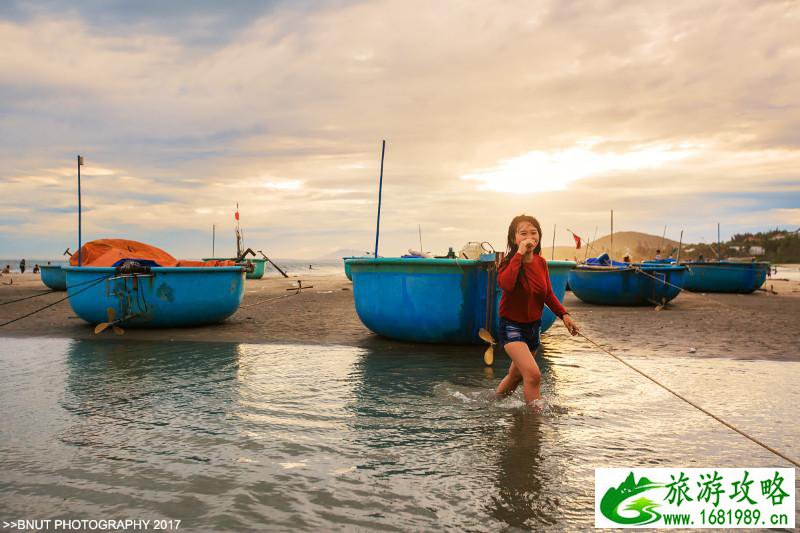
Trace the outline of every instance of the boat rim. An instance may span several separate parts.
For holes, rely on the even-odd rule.
[[[205,257],[200,259],[204,261],[221,261],[225,260],[226,261],[246,262],[250,261],[251,262],[266,262],[268,259],[260,258],[245,258],[239,261],[235,258],[225,257]],[[199,267],[202,268],[208,268],[206,267]],[[182,268],[181,266],[177,268]]]
[[[189,273],[212,272],[246,272],[246,267],[242,266],[210,266],[208,267],[150,267],[148,272],[157,273]],[[66,266],[61,269],[71,272],[102,273],[118,273],[117,267],[80,266]],[[137,272],[137,275],[146,274]]]
[[[488,261],[469,259],[447,258],[420,258],[380,257],[378,258],[360,258],[348,259],[347,263],[354,265],[385,264],[410,265],[436,265],[447,266],[451,265],[468,266],[491,263],[494,261]],[[567,266],[571,267],[576,265],[575,261],[552,260],[547,260],[548,266]]]
[[[641,270],[650,272],[655,271],[681,271],[686,270],[686,266],[678,265],[648,264],[632,264],[628,266],[615,266],[593,265],[578,264],[572,269],[575,270],[605,272],[621,272]]]
[[[713,266],[711,267],[719,266],[728,267],[732,265],[739,267],[760,266],[764,267],[771,266],[771,262],[766,261],[750,262],[722,261],[682,261],[679,265],[702,266]]]

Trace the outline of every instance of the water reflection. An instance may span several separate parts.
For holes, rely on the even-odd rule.
[[[20,516],[45,509],[52,516],[108,516],[118,514],[182,519],[185,530],[344,529],[465,530],[574,529],[592,526],[594,466],[766,466],[776,463],[776,457],[700,413],[606,355],[592,352],[571,339],[547,334],[542,356],[543,392],[550,405],[541,416],[525,411],[521,395],[495,402],[492,392],[510,364],[499,352],[493,371],[483,367],[481,346],[443,347],[380,342],[361,347],[47,340],[4,340],[0,345],[0,400],[4,423],[0,428],[0,507]],[[800,400],[795,383],[800,363],[638,358],[636,365],[780,449],[795,454],[799,440],[796,425],[775,423],[791,419]]]
[[[558,440],[556,428],[550,420],[559,410],[549,408],[545,414],[532,413],[524,405],[520,390],[511,398],[495,401],[493,392],[511,362],[499,349],[493,369],[486,369],[482,362],[483,347],[452,347],[382,343],[378,348],[366,348],[352,367],[354,385],[353,402],[346,407],[354,414],[351,424],[357,447],[366,450],[361,468],[381,476],[390,476],[396,489],[402,491],[406,483],[410,487],[434,486],[438,496],[457,508],[462,507],[464,499],[483,502],[475,516],[491,516],[502,525],[528,528],[536,525],[555,524],[558,518],[557,489],[550,484],[559,477],[557,463],[547,460],[546,448]],[[544,391],[556,389],[550,363],[541,351],[536,357],[542,372]],[[406,455],[403,450],[414,450],[413,456]],[[476,513],[474,508],[463,512]]]
[[[509,414],[511,423],[504,438],[498,434],[497,443],[497,490],[488,509],[489,514],[498,520],[512,527],[528,528],[544,524],[555,524],[557,517],[557,499],[554,495],[555,486],[550,485],[554,474],[543,466],[546,460],[542,450],[547,420],[541,415],[518,409]]]
[[[235,388],[225,385],[236,379],[240,346],[232,343],[206,344],[184,343],[167,344],[154,342],[116,342],[105,340],[76,340],[71,342],[66,355],[66,381],[60,405],[69,415],[70,425],[59,433],[59,439],[67,445],[94,448],[101,457],[116,460],[146,462],[153,455],[173,455],[199,461],[207,460],[202,449],[190,439],[183,440],[184,446],[175,447],[169,435],[186,432],[190,435],[209,437],[220,433],[214,428],[235,401]]]

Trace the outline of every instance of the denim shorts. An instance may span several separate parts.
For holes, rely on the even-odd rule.
[[[498,336],[500,345],[504,346],[508,343],[513,342],[525,342],[528,346],[531,352],[535,352],[540,344],[540,339],[541,319],[530,323],[522,323],[499,317],[499,327]]]

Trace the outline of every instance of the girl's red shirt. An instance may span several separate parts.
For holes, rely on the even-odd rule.
[[[513,257],[499,268],[498,281],[503,292],[500,303],[500,316],[516,322],[529,323],[541,319],[544,304],[560,319],[567,312],[553,292],[546,261],[541,255],[534,255],[532,261],[528,263],[523,263],[521,254],[515,253]]]

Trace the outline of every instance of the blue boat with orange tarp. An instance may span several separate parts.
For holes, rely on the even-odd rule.
[[[360,319],[370,330],[382,336],[405,341],[433,343],[478,344],[483,342],[479,336],[479,331],[484,328],[497,337],[498,311],[501,290],[498,285],[495,254],[487,254],[476,260],[432,258],[349,258],[346,262],[351,271],[355,308]],[[568,271],[576,264],[570,261],[547,261],[553,290],[559,300],[563,300]],[[546,307],[542,319],[542,332],[550,327],[555,320],[553,313]]]
[[[663,305],[675,298],[681,291],[684,283],[685,267],[666,263],[630,263],[611,261],[605,253],[603,255],[584,264],[575,266],[569,273],[569,284],[573,294],[586,303],[603,305],[626,306],[649,305]]]
[[[197,261],[177,260],[164,251],[146,244],[124,239],[104,239],[87,243],[70,260],[70,266],[64,268],[69,301],[75,313],[88,323],[130,327],[177,327],[194,326],[219,322],[236,312],[243,298],[246,268],[231,261]],[[82,266],[77,266],[79,253],[81,254]]]
[[[744,294],[751,293],[760,288],[764,283],[771,266],[769,262],[737,262],[724,260],[711,262],[689,261],[680,263],[687,268],[686,280],[683,288],[695,292],[739,293]]]
[[[61,266],[55,265],[44,265],[40,267],[40,275],[42,283],[51,289],[57,291],[66,291],[66,273]]]

